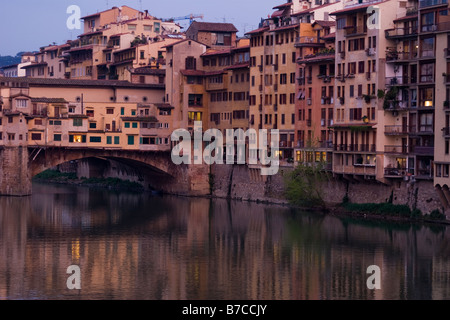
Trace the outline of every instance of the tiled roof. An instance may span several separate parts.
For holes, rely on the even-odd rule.
[[[327,35],[321,37],[321,39],[334,39],[336,35],[336,33],[334,32],[332,33],[331,33]]]
[[[42,66],[46,66],[49,64],[46,62],[41,62],[39,63],[33,63],[29,65],[21,67],[21,69],[25,69],[30,68]]]
[[[247,32],[246,34],[254,34],[261,33],[265,31],[269,30],[269,27],[263,27],[256,29],[252,31]]]
[[[336,24],[336,22],[334,21],[315,20],[315,21],[312,25],[318,24],[319,25],[323,27],[328,27],[335,26]]]
[[[133,74],[138,74],[155,75],[165,75],[166,71],[167,70],[162,69],[158,69],[147,67],[140,67],[142,68],[137,68],[133,70],[132,71]]]
[[[162,89],[166,88],[164,84],[139,84],[131,83],[127,81],[111,80],[89,80],[67,79],[56,79],[34,78],[20,78],[4,77],[0,79],[0,83],[4,85],[4,83],[8,82],[21,83],[27,83],[31,86],[56,86],[79,87],[116,87],[131,88],[135,87],[137,88]]]
[[[270,30],[271,32],[275,32],[291,29],[297,28],[299,26],[298,22],[297,24],[289,25],[280,27]]]
[[[226,68],[228,70],[233,69],[248,68],[250,64],[248,63],[250,62],[246,62],[242,63],[236,64],[230,66]]]
[[[292,2],[288,3],[290,2],[286,3],[273,7],[273,9],[279,9],[288,7],[292,6]]]
[[[199,31],[221,32],[238,32],[238,31],[234,25],[230,23],[223,23],[203,22],[199,22],[195,21],[191,24],[190,28],[193,28]]]
[[[370,6],[376,5],[384,2],[391,1],[389,0],[384,0],[386,1],[381,1],[368,3],[364,3],[356,5],[353,5],[337,11],[331,12],[330,15],[333,15],[344,14],[356,11],[360,11],[369,7]]]
[[[200,56],[210,56],[217,55],[228,54],[232,51],[231,50],[229,47],[228,49],[218,50],[210,50]]]
[[[290,16],[296,16],[306,14],[314,11],[315,10],[335,4],[335,2],[331,2],[333,3],[329,3],[321,5],[316,7],[303,10],[295,13]]]
[[[298,60],[299,63],[312,63],[325,60],[334,60],[335,58],[335,54],[333,53],[334,54],[320,55],[319,55],[312,57],[301,59]]]
[[[43,97],[41,98],[31,98],[31,102],[34,103],[55,103],[62,104],[69,103],[63,98],[49,98]]]

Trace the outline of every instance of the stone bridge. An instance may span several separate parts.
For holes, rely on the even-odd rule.
[[[5,146],[0,148],[0,195],[15,196],[26,196],[32,194],[32,178],[41,172],[67,162],[77,160],[90,159],[95,161],[84,162],[86,166],[92,166],[86,170],[102,171],[109,161],[132,169],[139,174],[140,182],[147,188],[158,190],[167,193],[182,195],[191,195],[198,196],[210,194],[209,177],[209,165],[176,165],[171,161],[170,151],[145,151],[110,149],[82,148],[50,147],[9,147]]]

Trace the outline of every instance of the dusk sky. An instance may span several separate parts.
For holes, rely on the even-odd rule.
[[[195,0],[191,1],[181,0],[168,0],[164,1],[144,0],[43,0],[37,1],[27,0],[15,0],[11,1],[2,1],[0,17],[0,56],[13,55],[21,51],[37,51],[41,47],[55,42],[60,45],[70,39],[76,39],[82,30],[69,30],[65,24],[70,15],[65,12],[70,5],[79,5],[82,16],[105,10],[114,6],[127,5],[136,9],[148,10],[151,15],[161,18],[181,17],[191,14],[204,14],[204,19],[200,21],[233,23],[239,31],[239,35],[257,28],[261,18],[266,17],[273,12],[272,8],[287,1],[283,0],[228,0],[224,1],[212,0]],[[188,27],[188,21],[178,21],[183,26]]]

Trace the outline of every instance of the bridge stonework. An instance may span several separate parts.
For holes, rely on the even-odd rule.
[[[209,166],[205,164],[201,165],[176,165],[171,161],[170,152],[114,150],[85,148],[46,148],[4,147],[0,152],[1,163],[0,168],[0,195],[15,196],[24,196],[31,195],[32,191],[31,178],[48,169],[55,167],[60,164],[71,161],[93,158],[108,160],[121,161],[141,171],[146,177],[145,181],[149,182],[151,188],[167,193],[181,195],[200,196],[209,195],[210,191],[209,178]]]

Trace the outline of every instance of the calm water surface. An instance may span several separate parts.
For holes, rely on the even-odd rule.
[[[121,193],[84,188],[34,184],[34,196],[27,198],[0,198],[0,299],[127,299],[214,300],[381,299],[450,299],[450,230],[441,226],[417,226],[406,224],[390,224],[334,217],[315,213],[302,212],[278,206],[220,200],[196,199]],[[82,289],[78,291],[68,290],[66,269],[72,264],[81,267]],[[370,264],[381,267],[381,290],[372,291],[366,288],[367,268]]]

